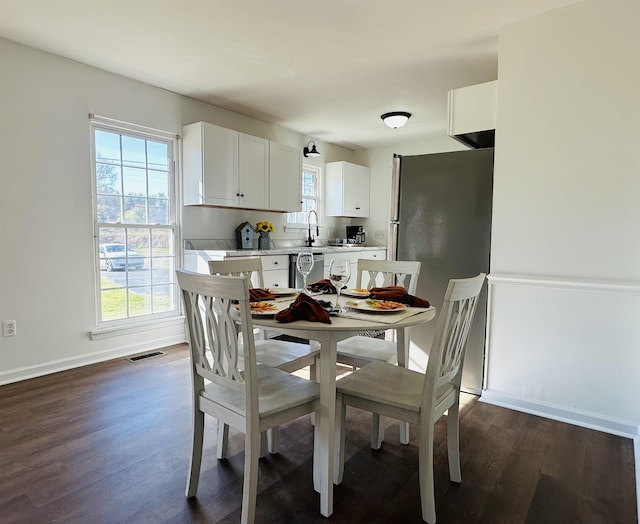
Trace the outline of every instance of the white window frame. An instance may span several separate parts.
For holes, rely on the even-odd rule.
[[[182,321],[182,306],[177,282],[174,271],[171,279],[174,309],[164,312],[133,316],[111,320],[102,320],[101,289],[101,276],[99,246],[99,229],[105,227],[120,229],[134,228],[141,229],[171,229],[173,236],[173,250],[174,268],[180,267],[182,259],[181,240],[181,203],[179,176],[177,170],[179,150],[179,136],[173,133],[150,128],[95,115],[89,115],[90,128],[92,190],[92,214],[94,245],[94,284],[96,308],[96,329],[91,333],[92,339],[131,332],[158,324],[164,324]],[[140,224],[106,223],[98,223],[97,187],[95,137],[96,130],[102,130],[148,140],[167,143],[169,152],[169,186],[172,193],[169,199],[169,224],[156,224],[144,223]]]
[[[322,171],[321,167],[314,165],[305,165],[302,166],[302,170],[300,174],[301,180],[301,201],[306,199],[315,201],[315,206],[314,208],[319,217],[321,214],[321,175]],[[304,229],[308,227],[308,218],[309,210],[303,211],[288,213],[286,218],[287,222],[287,229]],[[313,172],[315,179],[315,193],[313,197],[307,197],[302,194],[302,188],[304,185],[304,176],[305,172]]]

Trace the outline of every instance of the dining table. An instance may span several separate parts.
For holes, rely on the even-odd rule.
[[[406,365],[408,357],[409,343],[409,328],[432,320],[436,314],[435,307],[423,308],[405,307],[401,311],[381,312],[372,312],[348,309],[331,317],[331,324],[301,320],[285,323],[278,322],[273,316],[259,315],[253,316],[253,326],[319,343],[320,395],[320,409],[315,419],[314,438],[313,476],[315,490],[320,493],[320,513],[327,518],[333,513],[333,484],[337,482],[335,462],[336,392],[337,343],[340,341],[367,331],[395,330],[399,365]]]

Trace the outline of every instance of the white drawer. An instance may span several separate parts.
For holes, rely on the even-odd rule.
[[[386,260],[386,250],[365,250],[360,253],[359,258],[368,259],[382,260]]]
[[[263,271],[264,284],[266,288],[281,287],[289,287],[289,270],[271,270],[269,271]]]
[[[261,256],[263,271],[276,270],[284,270],[288,272],[289,264],[289,258],[286,254],[284,255],[275,255]]]

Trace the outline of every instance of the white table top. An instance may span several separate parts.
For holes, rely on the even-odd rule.
[[[326,331],[343,332],[379,330],[403,328],[430,321],[435,317],[436,311],[434,306],[426,309],[418,308],[421,312],[403,319],[395,323],[388,323],[388,319],[387,315],[394,315],[394,313],[374,313],[367,315],[371,319],[365,320],[335,316],[331,316],[331,324],[301,320],[288,323],[281,323],[272,318],[260,316],[253,316],[253,325],[274,330]]]

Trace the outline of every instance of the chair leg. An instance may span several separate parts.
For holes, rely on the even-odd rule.
[[[419,478],[422,515],[423,520],[429,524],[434,524],[436,520],[433,469],[433,425],[432,421],[428,421],[427,425],[421,424],[419,440]]]
[[[319,383],[320,379],[320,370],[318,358],[316,357],[310,365],[310,380],[314,381],[318,383]]]
[[[229,426],[223,423],[218,420],[217,425],[217,459],[225,459],[227,456],[228,439],[229,431]]]
[[[345,436],[346,414],[346,406],[343,402],[343,396],[341,393],[337,393],[336,398],[336,423],[335,434],[334,457],[334,484],[337,485],[341,483],[343,479],[344,468]]]
[[[313,362],[310,366],[310,379],[318,383],[320,382],[320,374],[319,357],[316,356]],[[316,413],[315,411],[310,414],[310,419],[311,425],[315,425],[315,419]],[[312,340],[310,344],[318,344]]]
[[[266,456],[268,447],[268,442],[269,440],[267,435],[268,431],[268,430],[260,433],[259,448],[259,458],[263,458]],[[245,439],[247,438],[245,435]]]
[[[279,429],[277,426],[267,430],[268,449],[269,453],[274,454],[278,454],[279,438]]]
[[[320,436],[319,425],[315,423],[314,429],[313,452],[313,480],[314,490],[320,494],[321,489],[320,468],[319,469],[320,461],[320,449],[319,451],[320,443]]]
[[[448,409],[447,422],[447,437],[448,459],[449,464],[450,480],[457,483],[461,483],[461,474],[459,450],[459,402],[457,401]]]
[[[197,491],[201,466],[204,430],[204,413],[196,408],[193,418],[192,427],[192,445],[190,463],[186,489],[186,496],[191,497],[195,496]]]
[[[409,423],[407,422],[400,421],[399,424],[399,432],[400,436],[399,439],[401,444],[404,445],[408,445],[409,443]]]
[[[260,454],[262,445],[262,441],[266,441],[265,431],[259,434],[256,432],[252,434],[247,433],[245,436],[245,454],[244,477],[241,516],[241,524],[253,524],[255,519],[255,514],[258,478],[258,461]]]
[[[383,420],[381,416],[377,413],[372,413],[371,443],[371,449],[380,449],[382,443],[384,438],[384,433]]]

